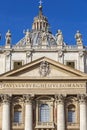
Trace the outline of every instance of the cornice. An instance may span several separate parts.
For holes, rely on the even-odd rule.
[[[24,77],[6,77],[2,76],[1,78],[0,76],[0,82],[5,81],[62,81],[60,82],[65,81],[80,81],[78,82],[83,81],[87,82],[87,76],[82,77],[76,76],[78,77],[35,77],[37,76],[30,77],[26,76],[28,77],[22,76]]]

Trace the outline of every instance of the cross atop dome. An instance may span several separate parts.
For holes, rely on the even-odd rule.
[[[40,5],[38,6],[42,6],[42,2],[43,4],[42,0],[40,0],[39,3]]]
[[[39,16],[42,16],[43,12],[42,14],[42,2],[43,4],[42,0],[40,0],[39,3],[40,4],[39,7]]]

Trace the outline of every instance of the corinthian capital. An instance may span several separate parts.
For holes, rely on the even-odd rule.
[[[5,103],[9,103],[11,98],[8,94],[1,94],[1,98],[4,104]]]
[[[32,95],[28,94],[24,95],[23,96],[25,103],[32,103],[33,97]]]
[[[56,95],[55,98],[58,104],[60,104],[64,103],[65,95],[59,94],[60,95]]]
[[[81,103],[85,103],[86,101],[87,95],[83,94],[79,94],[78,97],[79,102]]]

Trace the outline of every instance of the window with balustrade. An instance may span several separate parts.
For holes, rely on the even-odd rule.
[[[75,106],[73,105],[69,105],[68,108],[68,122],[71,123],[75,123],[76,121],[76,113]]]
[[[50,122],[50,108],[48,104],[41,104],[40,109],[40,122]]]
[[[14,108],[14,123],[22,123],[22,107],[20,105],[16,105]]]

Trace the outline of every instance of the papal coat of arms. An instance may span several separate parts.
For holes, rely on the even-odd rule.
[[[43,77],[47,76],[50,72],[50,67],[48,62],[44,61],[42,61],[40,65],[39,72],[42,77]]]

